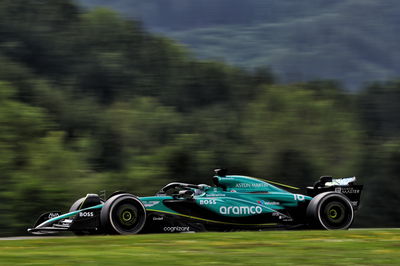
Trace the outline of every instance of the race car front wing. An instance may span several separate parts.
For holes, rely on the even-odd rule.
[[[40,235],[47,234],[53,234],[57,233],[61,231],[71,231],[75,232],[84,231],[98,231],[100,228],[100,211],[103,205],[102,203],[97,205],[81,209],[63,214],[57,211],[52,212],[48,212],[41,215],[35,223],[33,227],[28,229],[29,233]]]

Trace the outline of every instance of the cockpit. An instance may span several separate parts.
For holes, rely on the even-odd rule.
[[[174,196],[186,198],[190,198],[194,196],[198,196],[203,195],[208,188],[210,188],[210,186],[205,184],[200,184],[198,185],[185,183],[177,182],[172,182],[163,187],[156,195],[159,196]]]

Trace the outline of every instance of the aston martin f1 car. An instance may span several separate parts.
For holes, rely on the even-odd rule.
[[[328,176],[324,176],[311,187],[307,187],[306,195],[293,193],[287,190],[296,188],[266,180],[252,177],[236,175],[228,175],[224,169],[217,169],[213,178],[213,186],[202,184],[191,184],[175,182],[166,185],[154,196],[140,197],[124,192],[115,192],[106,199],[100,197],[96,194],[88,194],[74,202],[67,213],[55,211],[42,214],[33,227],[27,230],[33,234],[51,234],[67,231],[71,231],[78,235],[93,234],[126,234],[168,232],[232,231],[239,230],[263,230],[275,228],[289,229],[294,228],[315,228],[331,230],[338,229],[348,229],[353,223],[355,212],[359,207],[362,185],[356,185],[356,177],[334,179]]]

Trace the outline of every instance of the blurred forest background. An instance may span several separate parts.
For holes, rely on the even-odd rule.
[[[250,67],[270,65],[281,81],[288,82],[308,81],[315,79],[338,79],[348,89],[355,90],[364,85],[366,81],[384,81],[398,77],[400,66],[400,53],[398,46],[400,39],[400,4],[398,0],[301,0],[131,0],[80,0],[85,6],[92,7],[98,5],[107,6],[119,11],[127,17],[138,19],[152,31],[164,34],[185,44],[201,58],[208,58],[221,60],[246,68]]]
[[[400,150],[400,81],[395,78],[363,85],[356,90],[345,89],[346,80],[329,80],[322,74],[311,80],[286,81],[275,72],[274,60],[265,59],[258,67],[244,68],[221,62],[201,59],[178,42],[146,30],[154,6],[167,2],[166,9],[183,8],[153,22],[174,29],[193,30],[195,36],[196,27],[187,22],[182,25],[173,19],[175,12],[185,14],[188,21],[192,18],[184,12],[191,1],[141,1],[154,5],[133,6],[139,1],[111,1],[128,11],[143,12],[144,24],[105,8],[87,9],[70,0],[0,0],[0,235],[24,234],[40,213],[49,210],[67,210],[76,199],[89,192],[124,190],[140,195],[154,194],[165,183],[173,181],[209,184],[213,168],[226,167],[233,173],[255,176],[299,186],[310,185],[322,175],[345,177],[356,175],[365,186],[361,209],[354,226],[399,226]],[[319,55],[333,59],[349,75],[358,75],[366,81],[379,78],[384,71],[379,68],[364,72],[365,62],[375,65],[375,58],[383,65],[390,65],[394,76],[399,76],[397,34],[391,41],[392,50],[385,48],[377,35],[369,36],[368,30],[375,31],[373,19],[357,36],[350,32],[343,36],[343,41],[351,41],[361,57],[365,51],[370,56],[349,66],[342,58],[351,59],[354,54],[344,51],[340,57],[326,47],[311,57],[315,59],[299,65],[304,71],[319,69]],[[193,18],[200,26],[216,27],[223,23],[258,27],[255,23],[271,15],[270,22],[280,24],[286,13],[305,17],[320,5],[286,1],[278,13],[269,14],[268,7],[259,10],[253,21],[233,15],[203,19],[199,12]],[[233,29],[235,37],[225,36],[223,42],[230,42],[226,53],[242,52],[241,32],[227,26],[227,30]],[[330,24],[331,29],[343,34],[357,25]],[[282,40],[286,38],[288,23],[285,27],[275,30]],[[386,24],[386,35],[396,26],[394,21]],[[370,5],[379,1],[345,1]],[[320,21],[309,18],[313,27],[321,26]],[[204,1],[204,6],[228,1]],[[308,41],[311,36],[298,34],[301,40]],[[239,5],[241,1],[229,0],[232,6]],[[261,1],[247,1],[249,7]],[[274,42],[274,33],[265,39]],[[309,44],[298,41],[305,50]],[[276,4],[278,9],[278,1],[264,1]],[[295,56],[292,50],[286,57]],[[270,50],[267,45],[261,49]]]

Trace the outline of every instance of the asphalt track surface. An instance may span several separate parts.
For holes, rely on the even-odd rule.
[[[57,238],[67,238],[78,237],[76,236],[17,236],[13,237],[2,237],[1,236],[0,241],[5,240],[22,240],[39,239],[43,239],[48,238],[46,239]],[[351,229],[348,230],[396,230],[400,229],[400,228],[353,228]]]

